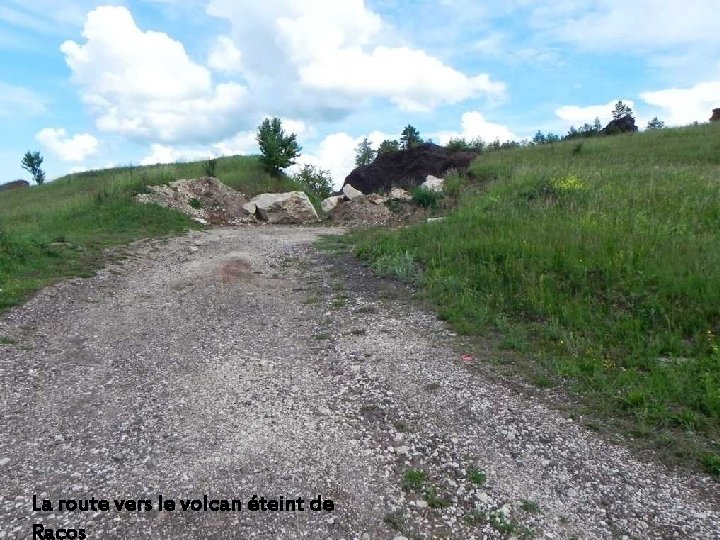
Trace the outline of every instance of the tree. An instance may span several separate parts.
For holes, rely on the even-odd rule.
[[[598,135],[603,128],[601,121],[600,121],[599,117],[596,117],[594,121],[593,128]]]
[[[538,130],[534,137],[533,136],[532,142],[534,145],[538,145],[545,144],[547,141],[546,136],[541,132],[543,131]]]
[[[616,103],[614,110],[612,111],[612,115],[614,120],[618,120],[625,117],[633,117],[633,112],[631,108],[624,104],[621,100]]]
[[[321,199],[325,199],[331,195],[333,190],[333,186],[332,177],[330,172],[306,163],[299,172],[293,176],[294,180],[299,183],[308,194],[315,196]]]
[[[665,128],[665,123],[657,118],[658,117],[654,117],[653,119],[648,122],[647,129],[653,130]]]
[[[42,185],[45,180],[45,174],[41,167],[43,162],[43,158],[38,151],[34,152],[27,151],[22,160],[22,167],[32,174],[34,180],[38,185]]]
[[[396,140],[390,140],[386,139],[381,142],[378,148],[377,152],[377,156],[387,153],[399,151],[400,147],[400,143]]]
[[[295,163],[295,158],[299,157],[301,148],[298,144],[296,134],[286,135],[283,129],[279,118],[266,119],[266,118],[258,128],[257,139],[260,149],[262,155],[261,160],[266,170],[273,174],[279,173],[281,169],[291,166]]]
[[[401,134],[400,141],[401,149],[406,150],[423,143],[418,130],[411,125],[407,125],[403,130]]]
[[[375,159],[376,151],[372,148],[372,144],[365,137],[362,142],[356,147],[356,152],[355,165],[358,166],[369,165]]]

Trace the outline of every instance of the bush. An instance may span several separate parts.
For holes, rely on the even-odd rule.
[[[411,194],[415,203],[425,208],[437,209],[438,203],[443,197],[443,193],[425,188],[421,186],[417,186],[411,189]]]
[[[204,172],[206,177],[210,177],[215,178],[216,172],[216,168],[218,160],[217,158],[212,158],[205,161],[204,166]]]
[[[331,175],[329,171],[318,168],[312,165],[305,164],[299,172],[293,175],[293,179],[312,197],[313,196],[322,199],[329,197],[333,191],[333,184]]]

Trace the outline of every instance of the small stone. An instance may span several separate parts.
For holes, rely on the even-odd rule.
[[[10,462],[10,458],[6,457],[0,459],[0,466],[4,466],[8,464]]]
[[[428,503],[426,501],[422,500],[417,500],[419,501],[415,501],[415,505],[419,508],[426,508],[428,507]]]

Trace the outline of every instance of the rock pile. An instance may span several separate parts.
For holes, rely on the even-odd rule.
[[[179,180],[166,185],[150,186],[151,193],[138,195],[136,199],[142,203],[152,203],[181,211],[202,224],[225,225],[234,225],[260,222],[291,224],[300,224],[318,221],[318,216],[312,204],[305,193],[298,191],[279,194],[274,193],[258,195],[250,201],[242,193],[223,184],[215,178],[206,177],[192,180]]]
[[[720,108],[717,108],[713,109],[712,115],[710,119],[709,118],[710,122],[719,121],[720,121]]]
[[[151,193],[137,195],[135,199],[142,203],[152,203],[181,211],[202,224],[225,225],[233,225],[255,221],[254,216],[242,207],[247,203],[247,198],[241,193],[228,187],[214,178],[208,177],[188,180],[184,179],[164,185],[150,186]]]

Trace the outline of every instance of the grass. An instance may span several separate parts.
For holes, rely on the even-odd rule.
[[[179,179],[203,176],[205,161],[143,167],[124,167],[73,174],[43,185],[0,193],[0,311],[18,304],[40,287],[61,278],[89,276],[108,259],[103,252],[108,247],[126,244],[138,239],[179,233],[199,226],[183,215],[155,205],[139,205],[132,201],[133,195],[146,191],[147,187]],[[216,173],[223,182],[251,197],[262,192],[297,189],[296,184],[286,178],[275,178],[267,175],[256,157],[233,156],[217,160]]]
[[[718,474],[716,462],[720,457],[720,237],[720,125],[715,124],[585,140],[581,152],[574,152],[573,142],[484,153],[471,167],[474,185],[453,187],[461,192],[457,209],[444,222],[392,230],[356,232],[357,252],[377,270],[419,283],[439,312],[460,334],[481,336],[499,333],[503,347],[527,355],[533,379],[547,386],[556,380],[580,397],[589,412],[643,440],[643,445],[660,450],[663,438],[676,438],[677,444],[665,447],[664,456],[703,465],[708,472]]]

